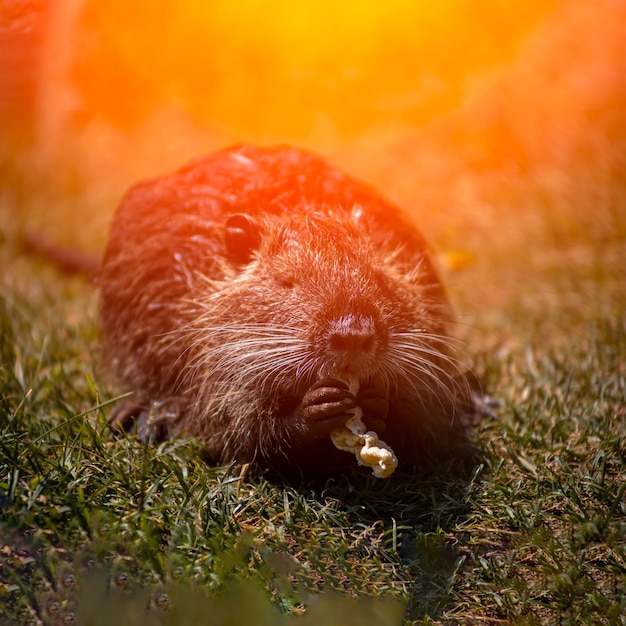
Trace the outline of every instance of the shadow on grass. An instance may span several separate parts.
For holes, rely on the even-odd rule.
[[[484,466],[479,447],[467,442],[463,447],[458,447],[444,458],[429,458],[413,474],[399,473],[384,481],[356,472],[328,482],[320,493],[324,498],[336,498],[348,509],[350,520],[355,524],[367,525],[382,524],[384,531],[383,539],[390,554],[397,556],[400,565],[405,569],[407,604],[405,617],[410,620],[437,620],[453,607],[454,598],[450,591],[465,560],[464,543],[467,539],[464,532],[457,531],[473,512],[469,495],[474,484],[478,481]]]

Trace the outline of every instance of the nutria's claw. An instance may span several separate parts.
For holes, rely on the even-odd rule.
[[[113,436],[118,436],[122,434],[133,434],[145,441],[161,441],[167,438],[167,428],[165,423],[161,420],[155,419],[155,415],[152,409],[147,408],[141,404],[131,399],[114,408],[108,420]]]
[[[350,416],[348,411],[355,408],[356,400],[353,394],[349,392],[346,384],[334,379],[326,378],[318,381],[306,392],[301,403],[301,412],[305,427],[309,434],[316,438],[328,437],[331,431],[342,426]]]
[[[146,421],[148,412],[145,407],[133,401],[126,401],[114,408],[109,417],[108,423],[114,437],[123,433],[131,433],[135,432],[139,433]]]

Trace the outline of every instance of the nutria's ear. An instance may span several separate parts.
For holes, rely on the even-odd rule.
[[[236,263],[246,263],[250,261],[253,251],[258,248],[261,240],[259,228],[252,218],[245,214],[235,214],[227,217],[225,223],[225,244],[226,252],[229,258]]]

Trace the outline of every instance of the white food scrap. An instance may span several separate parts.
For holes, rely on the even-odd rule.
[[[379,438],[376,432],[367,430],[362,420],[363,414],[361,407],[357,407],[351,411],[353,415],[346,422],[344,426],[331,432],[331,438],[335,447],[341,450],[352,452],[356,457],[358,464],[372,468],[373,475],[379,478],[387,478],[394,472],[398,464],[398,460],[391,447]],[[358,390],[358,382],[356,383],[349,383],[350,391],[355,394]]]

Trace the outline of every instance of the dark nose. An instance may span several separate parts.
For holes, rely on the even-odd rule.
[[[332,320],[328,337],[328,345],[334,351],[340,353],[346,353],[373,352],[377,344],[377,335],[374,321],[371,317],[353,314],[349,314]]]

